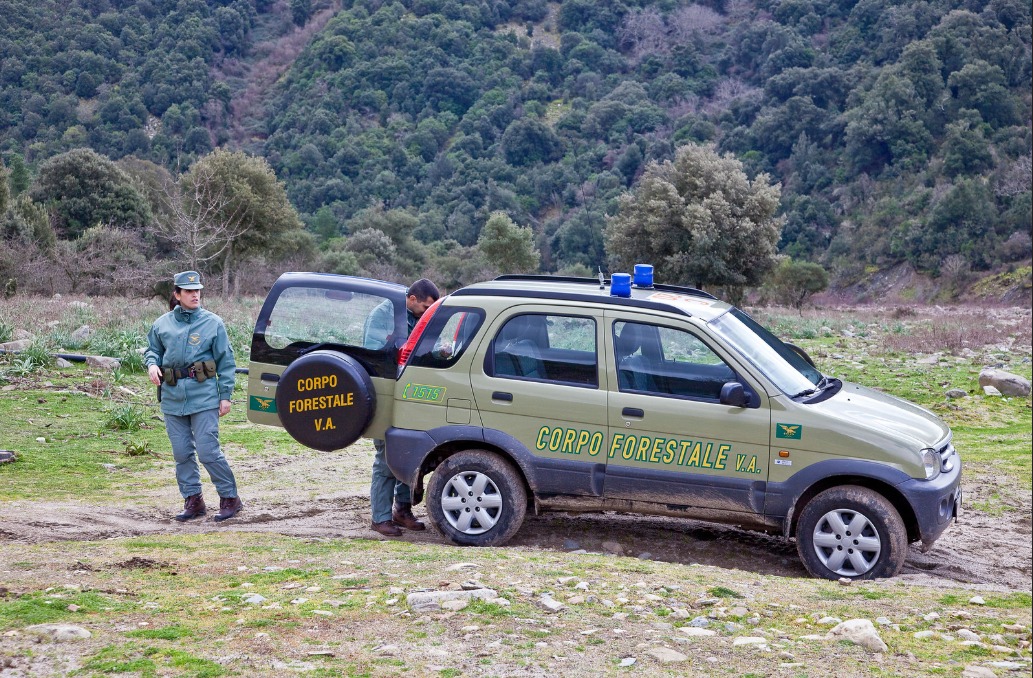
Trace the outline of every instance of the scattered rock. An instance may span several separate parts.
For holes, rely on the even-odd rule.
[[[976,665],[967,665],[963,671],[962,678],[996,678],[996,675],[994,671],[988,668]]]
[[[29,339],[22,339],[18,340],[0,343],[0,350],[4,351],[13,352],[21,351],[29,348],[33,341]]]
[[[992,387],[1002,395],[1024,397],[1031,395],[1031,382],[1023,377],[1003,370],[988,367],[981,371],[978,378],[979,384],[986,391],[987,387]]]
[[[469,591],[450,591],[416,592],[408,595],[406,599],[409,608],[414,612],[435,612],[441,610],[443,602],[451,600],[469,600],[474,599],[491,600],[498,597],[497,592],[486,588]]]
[[[261,604],[268,599],[263,596],[256,593],[252,593],[245,596],[241,599],[243,603],[252,604]]]
[[[88,324],[84,324],[71,333],[69,338],[74,344],[79,345],[85,343],[94,332],[92,328]]]
[[[713,630],[695,627],[680,627],[678,631],[689,637],[703,637],[714,636],[717,632]]]
[[[687,661],[688,657],[685,655],[672,649],[664,647],[659,647],[648,650],[647,653],[655,658],[662,663],[675,663]]]
[[[105,369],[114,371],[120,368],[120,361],[114,358],[99,356],[87,356],[86,361],[87,366],[101,369]]]
[[[469,604],[469,600],[463,599],[452,599],[443,601],[440,603],[440,607],[444,610],[456,612],[466,608]]]
[[[604,541],[601,545],[602,550],[613,555],[622,556],[624,553],[624,549],[622,545],[616,542],[610,541]]]
[[[549,612],[555,613],[565,608],[564,604],[554,599],[549,594],[543,594],[538,601],[539,605]]]
[[[982,387],[985,395],[993,397],[1002,396],[1002,393],[995,387],[991,385],[986,385]]]
[[[872,652],[884,652],[889,649],[879,635],[871,621],[864,619],[855,619],[842,622],[828,632],[827,636],[831,639],[843,639],[866,648]]]
[[[960,629],[956,632],[958,637],[964,641],[968,641],[981,642],[981,637],[976,633],[968,629]]]
[[[985,605],[986,603],[985,599],[981,596],[976,595],[969,599],[969,603],[976,605]]]
[[[0,464],[12,462],[16,460],[17,456],[15,452],[10,450],[0,450]]]
[[[68,642],[82,640],[92,637],[92,633],[81,627],[72,625],[62,624],[40,624],[27,627],[24,630],[29,633],[58,642]]]
[[[565,539],[562,546],[563,550],[570,551],[581,549],[581,545],[576,540],[570,539]]]
[[[35,337],[32,333],[22,328],[17,328],[13,331],[11,339],[14,340],[28,340],[32,341]]]
[[[635,664],[637,660],[635,657],[625,657],[620,661],[619,666],[623,668],[625,667],[629,667]]]
[[[690,627],[704,628],[710,626],[710,618],[703,616],[699,616],[692,619],[689,623]]]
[[[733,643],[733,647],[736,647],[750,645],[767,645],[768,641],[765,637],[758,637],[742,636],[734,639]]]
[[[63,358],[59,357],[55,361],[55,366],[60,369],[67,369],[73,367],[73,363]]]

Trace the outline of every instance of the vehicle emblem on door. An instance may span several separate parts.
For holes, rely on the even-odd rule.
[[[776,438],[791,439],[800,440],[802,437],[802,426],[790,424],[778,423],[776,430]]]

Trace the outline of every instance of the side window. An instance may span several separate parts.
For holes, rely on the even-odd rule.
[[[723,384],[737,379],[734,371],[696,335],[686,331],[653,325],[618,321],[613,325],[615,354],[618,376],[618,387],[623,392],[638,392],[718,401]]]
[[[437,310],[422,336],[410,359],[410,365],[422,367],[445,368],[455,363],[470,345],[484,321],[484,313],[482,309],[457,307],[442,307]]]
[[[585,317],[537,314],[522,314],[509,319],[502,327],[494,340],[486,371],[493,376],[551,382],[594,388],[598,386],[598,366],[595,319]]]
[[[389,336],[394,332],[394,310],[392,302],[388,298],[367,294],[318,288],[294,287],[286,289],[279,297],[269,317],[264,340],[273,349],[282,349],[300,341],[313,344],[326,343],[362,347],[377,350],[387,345]]]

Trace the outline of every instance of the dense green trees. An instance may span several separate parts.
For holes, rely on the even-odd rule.
[[[759,285],[775,263],[776,246],[781,232],[782,219],[776,216],[780,195],[779,187],[769,184],[765,174],[751,181],[743,172],[741,162],[728,155],[721,156],[709,147],[689,145],[677,149],[675,161],[649,164],[637,189],[621,199],[618,212],[607,226],[607,249],[616,270],[630,271],[636,263],[650,262],[655,266],[657,279],[700,287],[723,287],[733,300],[741,300],[745,287]]]
[[[151,218],[150,207],[128,176],[110,160],[89,149],[77,149],[54,157],[44,162],[29,192],[33,200],[47,207],[52,215],[55,228],[63,238],[74,239],[88,229],[98,225],[105,225],[132,230],[141,230]]]
[[[338,267],[373,272],[369,252],[386,252],[377,270],[404,279],[416,267],[431,267],[455,281],[488,269],[483,258],[463,266],[448,253],[462,250],[476,259],[481,232],[495,211],[533,228],[542,270],[594,270],[603,262],[603,223],[618,212],[621,194],[638,189],[650,166],[674,160],[676,146],[710,142],[720,154],[734,153],[751,179],[764,172],[782,185],[780,252],[823,265],[836,285],[853,283],[872,269],[908,263],[934,275],[955,255],[977,272],[1020,257],[1031,222],[1028,168],[1031,151],[1031,8],[1014,0],[815,3],[809,0],[693,4],[583,0],[461,3],[448,0],[346,1],[279,78],[259,56],[283,57],[292,41],[253,43],[289,35],[330,5],[322,0],[126,0],[0,1],[0,155],[10,169],[11,195],[24,192],[47,160],[86,146],[114,161],[149,161],[176,175],[221,146],[266,159],[290,201]],[[389,238],[389,248],[347,242],[369,228]],[[69,236],[94,224],[75,221]]]

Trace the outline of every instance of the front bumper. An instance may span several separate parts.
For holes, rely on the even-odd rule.
[[[963,466],[956,454],[953,468],[931,480],[910,479],[897,487],[910,504],[915,515],[919,536],[925,550],[930,549],[951,523],[959,517],[962,498],[961,475]]]

